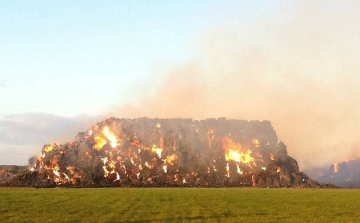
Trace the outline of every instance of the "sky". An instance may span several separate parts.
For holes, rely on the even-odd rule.
[[[0,101],[0,115],[29,112],[41,112],[69,116],[82,114],[95,115],[101,114],[109,104],[128,100],[127,92],[135,86],[138,81],[147,78],[153,71],[155,65],[176,63],[186,60],[191,53],[187,48],[187,44],[194,33],[207,25],[207,19],[205,13],[206,9],[210,5],[204,1],[156,1],[149,3],[142,1],[107,1],[103,2],[95,1],[0,1],[0,50],[0,82],[1,94],[10,97]]]
[[[223,117],[253,120],[270,120],[279,137],[288,147],[289,154],[298,160],[301,169],[325,165],[360,156],[359,140],[360,124],[360,59],[360,3],[355,0],[334,1],[322,0],[300,0],[278,1],[273,0],[237,1],[188,0],[182,1],[9,1],[0,1],[0,164],[26,164],[29,156],[39,153],[43,144],[50,142],[62,142],[70,140],[79,132],[110,116],[122,118],[150,117],[169,118],[198,118]]]

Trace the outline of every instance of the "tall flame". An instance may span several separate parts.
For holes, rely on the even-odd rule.
[[[117,144],[118,146],[117,138],[115,134],[109,130],[109,127],[105,126],[103,130],[103,133],[110,142],[110,144],[112,148],[116,148]]]
[[[95,141],[96,143],[94,147],[95,150],[100,151],[105,144],[109,142],[112,148],[116,148],[119,145],[118,140],[115,134],[110,130],[108,126],[105,126],[102,131],[99,135],[95,137]]]

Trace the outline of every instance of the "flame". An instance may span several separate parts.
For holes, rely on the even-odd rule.
[[[115,134],[110,130],[108,126],[104,126],[103,130],[102,131],[99,135],[95,137],[95,141],[96,143],[94,147],[95,150],[100,151],[103,147],[105,144],[109,142],[112,148],[116,148],[119,145],[118,140]]]
[[[334,173],[337,173],[339,169],[339,167],[337,163],[335,163],[334,166]]]
[[[118,172],[116,172],[116,179],[112,182],[120,181],[120,176]]]
[[[45,146],[44,145],[43,151],[45,152],[49,152],[53,150],[56,145],[55,143],[53,144],[49,144]]]
[[[225,153],[225,157],[226,161],[232,160],[236,162],[237,163],[242,163],[247,164],[253,161],[254,161],[254,159],[251,155],[252,151],[248,150],[244,152],[243,150],[242,152],[242,147],[240,143],[235,143],[227,137],[223,138],[222,141],[226,152]]]
[[[237,173],[239,174],[243,174],[243,170],[242,172],[239,166],[237,166]]]
[[[177,155],[176,154],[172,154],[174,155],[168,156],[167,157],[165,161],[167,163],[171,165],[173,165],[175,160],[177,159]]]
[[[274,157],[273,153],[270,154],[270,158],[273,162],[275,159],[275,155]]]
[[[103,130],[103,132],[106,137],[110,142],[110,145],[113,147],[111,148],[116,148],[118,144],[116,135],[108,129],[110,128],[106,126],[105,126]]]
[[[58,177],[60,177],[60,173],[56,170],[53,170],[53,174]]]
[[[238,151],[235,151],[231,149],[229,149],[228,154],[225,154],[225,157],[226,161],[231,160],[233,160],[238,163],[240,162],[240,155]]]
[[[278,174],[281,170],[281,167],[278,166],[277,168],[277,172]]]
[[[159,123],[157,123],[156,126],[156,128],[161,128],[161,124]]]
[[[152,152],[156,153],[161,160],[161,156],[163,149],[155,147],[157,146],[155,145],[153,145],[152,150]]]
[[[229,167],[229,163],[227,163],[226,169],[227,173],[226,176],[229,177],[230,177],[230,172],[228,171],[230,171]]]
[[[96,138],[95,136],[96,145],[94,147],[95,150],[100,151],[105,144],[107,143],[106,139],[102,138],[104,137],[98,136]]]
[[[167,172],[167,166],[165,165],[163,165],[163,169],[166,174]]]

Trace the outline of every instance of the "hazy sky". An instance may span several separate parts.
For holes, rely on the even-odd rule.
[[[25,164],[28,157],[39,152],[43,144],[48,142],[70,140],[79,131],[83,131],[100,120],[111,115],[119,117],[192,117],[196,118],[223,117],[246,119],[270,120],[279,136],[288,146],[289,154],[299,161],[300,168],[323,165],[360,156],[359,140],[360,124],[360,2],[356,0],[332,1],[328,0],[250,1],[214,1],[208,0],[162,1],[18,1],[0,1],[0,164]]]
[[[120,103],[127,100],[127,94],[136,85],[137,81],[147,78],[154,70],[155,65],[177,63],[188,59],[191,52],[188,46],[193,35],[207,26],[209,12],[213,3],[209,1],[91,1],[0,1],[0,12],[0,116],[13,113],[34,112],[42,112],[60,115],[72,116],[80,114],[101,114],[111,103]]]

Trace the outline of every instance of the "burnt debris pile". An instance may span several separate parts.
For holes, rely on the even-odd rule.
[[[44,146],[34,167],[12,179],[7,185],[15,186],[51,187],[56,186],[93,187],[121,186],[126,187],[305,187],[322,187],[318,183],[312,180],[299,170],[296,160],[290,157],[284,144],[278,141],[277,135],[269,121],[262,121],[228,120],[224,118],[200,120],[186,119],[151,119],[147,118],[125,119],[110,118],[97,124],[85,132],[79,133],[73,141],[63,144],[49,144]]]

